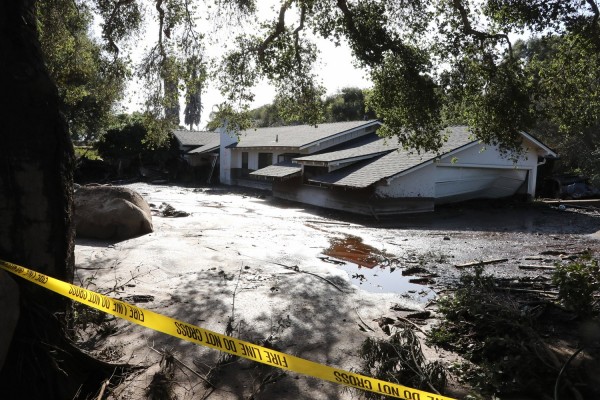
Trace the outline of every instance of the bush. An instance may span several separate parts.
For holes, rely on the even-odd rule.
[[[594,296],[600,293],[600,269],[597,260],[583,260],[585,261],[568,264],[564,266],[558,265],[553,275],[552,282],[558,286],[559,294],[559,300],[568,308],[580,316],[587,316],[596,312],[597,304]]]

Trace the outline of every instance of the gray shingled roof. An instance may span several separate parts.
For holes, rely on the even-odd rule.
[[[397,145],[392,145],[390,141],[387,145],[395,147],[390,153],[352,165],[330,173],[315,177],[309,180],[312,182],[335,186],[358,188],[365,188],[383,179],[388,178],[415,167],[421,164],[434,159],[438,156],[444,154],[473,142],[474,142],[465,126],[460,126],[447,128],[449,136],[447,140],[438,152],[427,152],[419,154],[415,151],[406,150]]]
[[[290,175],[299,174],[301,173],[302,169],[301,165],[290,162],[283,162],[277,164],[271,165],[253,172],[249,174],[251,175],[278,178],[290,177]]]
[[[188,154],[198,154],[211,152],[216,150],[219,149],[220,145],[220,136],[221,135],[217,134],[212,137],[213,138],[208,138],[209,140],[201,146],[192,150],[189,151]]]
[[[352,144],[340,150],[311,155],[295,158],[294,161],[302,163],[319,163],[342,162],[346,160],[368,157],[374,157],[381,154],[390,152],[399,147],[396,138],[390,139],[379,138],[375,133],[364,140]]]
[[[172,132],[173,134],[182,146],[196,146],[198,147],[203,146],[209,143],[214,143],[214,140],[219,141],[220,134],[216,132],[206,131],[193,131],[177,130]]]
[[[234,148],[273,147],[289,147],[298,148],[343,132],[363,126],[373,124],[377,120],[371,120],[367,121],[356,121],[320,124],[316,127],[312,125],[304,125],[275,127],[251,129],[240,132],[238,142],[227,147]]]

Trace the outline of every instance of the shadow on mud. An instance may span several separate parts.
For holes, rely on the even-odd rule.
[[[581,212],[581,210],[567,208],[562,211],[557,207],[539,203],[532,203],[516,202],[512,200],[479,200],[449,205],[437,206],[434,212],[401,215],[390,217],[383,217],[358,215],[336,210],[330,210],[308,205],[270,197],[269,201],[273,206],[283,208],[296,208],[319,217],[333,219],[375,228],[418,229],[448,231],[474,231],[528,233],[559,234],[592,234],[600,230],[600,212]]]

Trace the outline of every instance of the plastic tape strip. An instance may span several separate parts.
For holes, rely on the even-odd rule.
[[[120,318],[125,319],[148,328],[200,345],[282,369],[291,371],[356,388],[403,399],[412,400],[455,400],[451,398],[380,380],[324,365],[224,335],[183,322],[100,294],[56,279],[15,264],[0,260],[0,267],[38,285],[83,304]]]

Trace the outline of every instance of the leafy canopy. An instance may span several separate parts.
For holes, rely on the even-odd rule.
[[[366,69],[374,84],[368,105],[384,123],[382,134],[398,136],[405,145],[424,150],[438,149],[443,141],[441,129],[454,121],[468,121],[476,138],[514,148],[518,131],[534,127],[542,115],[568,110],[560,124],[561,130],[570,132],[588,128],[597,115],[591,107],[578,108],[584,101],[596,101],[594,96],[559,85],[549,86],[531,76],[525,62],[515,55],[510,34],[532,32],[544,36],[559,36],[576,43],[575,51],[583,51],[578,57],[581,63],[570,63],[569,78],[578,83],[597,79],[600,34],[598,5],[595,0],[419,0],[411,1],[391,0],[281,0],[268,12],[263,4],[252,0],[156,0],[145,2],[138,0],[76,0],[76,4],[88,4],[99,18],[106,50],[122,58],[121,45],[139,29],[143,18],[158,30],[137,71],[146,81],[146,111],[158,119],[176,124],[169,116],[173,114],[174,100],[180,90],[187,93],[189,122],[199,106],[194,104],[209,78],[215,81],[226,100],[215,112],[217,121],[227,121],[229,128],[238,129],[250,126],[249,105],[254,98],[254,86],[263,79],[276,87],[279,116],[286,120],[317,124],[325,119],[322,97],[325,89],[317,77],[319,52],[314,43],[315,35],[337,42],[347,42],[358,65]],[[564,103],[549,107],[539,107],[549,96],[562,99]],[[220,55],[211,58],[206,50],[208,45],[221,47]],[[549,73],[554,69],[549,65],[543,69]]]
[[[112,59],[103,49],[102,44],[91,38],[89,32],[93,18],[93,10],[85,3],[78,4],[70,0],[55,0],[39,2],[36,10],[41,44],[49,71],[57,85],[62,103],[62,110],[67,119],[73,140],[89,141],[97,139],[109,124],[116,102],[121,99],[128,74],[125,62],[120,59]]]

